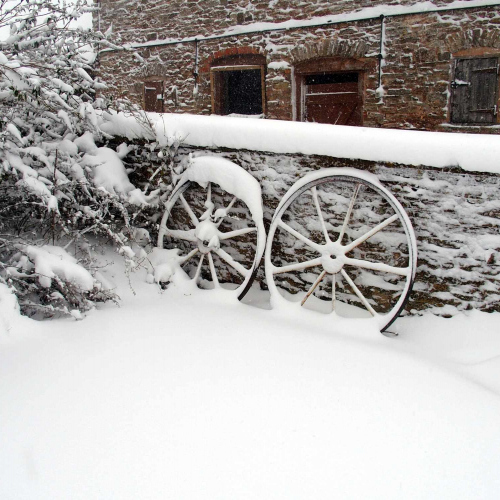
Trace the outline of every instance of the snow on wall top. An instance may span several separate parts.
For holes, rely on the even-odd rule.
[[[251,120],[235,117],[147,113],[157,136],[155,138],[132,117],[121,114],[105,115],[101,128],[105,132],[130,139],[140,138],[158,141],[162,145],[169,145],[177,138],[181,138],[184,145],[203,148],[228,148],[287,154],[321,155],[339,158],[398,163],[418,166],[422,165],[440,168],[449,167],[460,167],[465,170],[500,174],[500,136],[494,135],[450,133],[368,128],[273,120]]]
[[[312,27],[324,24],[334,24],[355,21],[374,19],[382,15],[387,16],[396,16],[420,13],[424,12],[428,13],[445,11],[453,9],[457,10],[493,6],[500,6],[499,0],[456,0],[444,5],[439,5],[429,0],[408,5],[392,5],[384,4],[361,8],[350,12],[312,17],[308,19],[291,19],[279,22],[256,22],[248,24],[232,26],[221,32],[205,36],[201,34],[182,38],[168,38],[140,43],[129,43],[124,46],[138,48],[198,40],[199,41],[228,36],[287,29]]]

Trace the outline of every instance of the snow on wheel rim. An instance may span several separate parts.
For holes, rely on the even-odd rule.
[[[207,156],[193,158],[165,205],[165,210],[160,226],[157,246],[162,249],[169,239],[169,245],[179,249],[178,263],[190,267],[191,277],[196,283],[212,281],[212,288],[236,286],[235,290],[240,300],[244,297],[251,285],[265,248],[265,234],[260,185],[251,175],[233,162],[219,157]],[[243,257],[231,243],[239,240],[244,252]],[[182,217],[184,222],[175,221],[176,215]],[[228,281],[228,277],[234,277],[233,286]]]
[[[392,324],[405,306],[415,278],[417,253],[415,235],[410,221],[404,209],[394,196],[370,173],[347,168],[331,168],[308,174],[295,183],[284,196],[274,214],[269,231],[265,254],[266,278],[273,306],[296,302],[305,307],[345,318],[370,317],[382,332]]]

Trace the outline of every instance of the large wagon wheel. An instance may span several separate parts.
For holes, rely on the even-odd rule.
[[[415,275],[417,254],[415,237],[410,220],[401,205],[389,191],[371,174],[347,168],[332,168],[306,175],[292,186],[276,209],[269,231],[265,257],[267,281],[274,306],[285,301],[299,303],[304,307],[343,317],[371,317],[382,331],[386,330],[402,311],[410,293]]]
[[[247,172],[232,162],[219,157],[202,156],[193,159],[190,166],[183,174],[166,204],[159,231],[158,248],[178,248],[178,261],[191,278],[202,288],[234,288],[240,300],[249,290],[265,247],[265,232],[263,222],[261,191],[258,182]]]

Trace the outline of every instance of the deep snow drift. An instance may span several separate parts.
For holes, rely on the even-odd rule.
[[[171,286],[163,292],[155,285],[147,284],[144,269],[130,276],[133,293],[120,264],[102,270],[122,298],[122,307],[107,305],[88,314],[82,322],[68,319],[39,323],[11,314],[0,328],[0,497],[6,499],[156,499],[383,498],[496,499],[500,490],[500,315],[475,312],[447,319],[430,316],[399,319],[395,324],[400,337],[388,339],[362,320],[337,327],[328,316],[305,311],[275,311],[254,307],[266,305],[262,292],[253,292],[254,306],[237,302],[231,291],[196,291],[187,286]],[[2,294],[2,311],[12,310],[13,303]]]

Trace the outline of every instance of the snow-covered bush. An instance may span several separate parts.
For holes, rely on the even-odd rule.
[[[100,236],[114,243],[131,262],[135,256],[131,248],[136,230],[134,224],[138,214],[157,203],[159,192],[148,185],[143,191],[131,184],[122,160],[130,150],[124,143],[115,149],[96,146],[111,138],[99,128],[100,116],[109,112],[108,105],[97,93],[106,85],[92,76],[91,57],[92,49],[109,44],[104,35],[72,26],[72,22],[93,8],[84,0],[76,0],[69,4],[56,0],[20,0],[11,4],[1,0],[0,28],[9,26],[10,35],[0,42],[0,282],[13,288],[25,313],[50,316],[56,311],[78,315],[75,311],[87,310],[95,300],[109,300],[114,295],[102,287],[84,268],[92,269],[92,243],[89,236]],[[66,252],[73,250],[76,260]],[[67,271],[81,267],[79,273]]]

